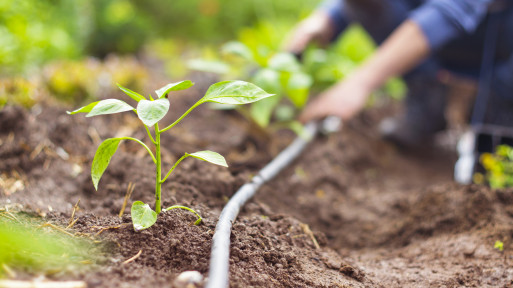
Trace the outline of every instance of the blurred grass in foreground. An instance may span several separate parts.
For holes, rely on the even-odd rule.
[[[82,238],[72,236],[45,226],[40,220],[36,220],[21,213],[11,213],[5,210],[0,210],[0,277],[8,276],[12,277],[19,272],[38,275],[42,274],[47,275],[76,272],[83,268],[85,264],[92,264],[95,262],[92,241]]]

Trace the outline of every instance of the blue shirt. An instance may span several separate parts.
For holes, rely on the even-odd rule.
[[[390,6],[404,6],[408,11],[407,18],[417,23],[425,35],[432,50],[436,50],[452,40],[457,38],[466,34],[472,34],[487,14],[488,6],[495,0],[421,0],[383,1],[384,2],[390,2]],[[343,30],[350,22],[347,16],[345,4],[343,0],[326,0],[321,4],[320,9],[328,13],[328,14],[335,24],[339,32]]]

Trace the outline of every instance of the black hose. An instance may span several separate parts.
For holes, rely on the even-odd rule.
[[[328,117],[322,123],[321,128],[317,123],[311,122],[305,126],[304,133],[297,137],[294,141],[274,159],[268,164],[248,183],[242,186],[234,195],[223,209],[219,218],[213,238],[210,263],[209,277],[206,288],[219,288],[228,287],[229,256],[231,227],[243,205],[251,198],[262,185],[276,176],[280,171],[291,163],[304,149],[320,130],[324,133],[328,133],[333,132],[339,129],[341,122],[339,118],[333,117]]]

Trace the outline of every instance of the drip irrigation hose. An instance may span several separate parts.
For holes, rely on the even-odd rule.
[[[339,118],[333,117],[328,117],[320,124],[316,122],[311,122],[306,125],[303,134],[299,136],[284,150],[274,159],[261,170],[250,182],[245,184],[236,192],[223,209],[220,216],[214,233],[211,254],[209,274],[209,279],[206,286],[208,288],[219,288],[228,287],[229,258],[231,227],[243,205],[252,197],[262,185],[276,176],[280,171],[291,163],[304,149],[311,140],[315,137],[318,132],[327,133],[333,132],[339,129],[341,122]]]

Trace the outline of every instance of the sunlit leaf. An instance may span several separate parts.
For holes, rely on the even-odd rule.
[[[258,125],[262,127],[266,127],[269,125],[273,111],[279,103],[281,97],[276,96],[274,97],[270,97],[257,102],[253,103],[250,108],[250,113],[251,117]]]
[[[223,53],[236,55],[244,59],[248,60],[252,60],[253,58],[253,54],[251,50],[244,44],[240,42],[236,41],[231,41],[222,46],[222,51]]]
[[[157,217],[157,213],[151,209],[149,205],[144,203],[141,201],[135,201],[131,208],[131,216],[134,229],[137,232],[148,228],[155,224]]]
[[[100,144],[95,154],[92,164],[91,171],[91,175],[94,186],[97,191],[98,188],[98,184],[104,172],[108,166],[112,157],[115,153],[121,140],[120,138],[108,138]]]
[[[134,108],[128,104],[120,100],[116,99],[108,99],[104,100],[91,103],[88,105],[80,108],[71,112],[66,112],[71,115],[79,113],[88,113],[85,117],[90,117],[100,115],[109,114],[113,114],[127,111],[134,110]]]
[[[167,114],[170,105],[168,99],[163,98],[153,101],[145,100],[141,100],[138,104],[137,108],[138,116],[144,124],[148,126],[152,126],[163,118]]]
[[[247,82],[241,81],[222,81],[224,82],[219,82],[210,86],[205,95],[200,101],[201,103],[208,102],[213,102],[223,104],[230,104],[235,105],[251,103],[275,95],[273,94],[269,94],[257,86],[253,84]]]
[[[140,95],[140,94],[122,86],[119,84],[116,85],[125,93],[133,99],[138,102],[141,100],[145,100],[144,96]]]
[[[187,62],[187,66],[189,69],[199,71],[220,74],[224,74],[229,73],[230,69],[229,65],[221,61],[210,60],[194,59]]]
[[[175,91],[188,89],[195,84],[192,81],[188,80],[178,82],[174,83],[170,83],[159,89],[155,91],[158,96],[158,98],[162,98],[166,96],[170,91]]]
[[[283,71],[294,72],[298,71],[302,68],[301,67],[297,59],[292,54],[283,52],[284,53],[278,53],[269,59],[268,63],[268,67],[275,70],[279,71]]]
[[[190,153],[186,153],[187,156],[193,157],[210,163],[226,167],[228,167],[228,166],[224,157],[218,153],[211,151],[205,150],[207,151],[201,151],[189,154]]]
[[[281,94],[280,73],[274,70],[265,68],[263,69],[259,69],[250,81],[264,90],[272,93]]]
[[[101,101],[98,101],[91,103],[86,106],[80,108],[70,112],[71,111],[67,111],[67,114],[71,115],[79,113],[88,113]]]
[[[287,84],[287,93],[289,98],[294,105],[299,108],[303,107],[306,103],[308,98],[309,90],[313,83],[312,78],[307,74],[300,72],[296,73],[291,74]]]

